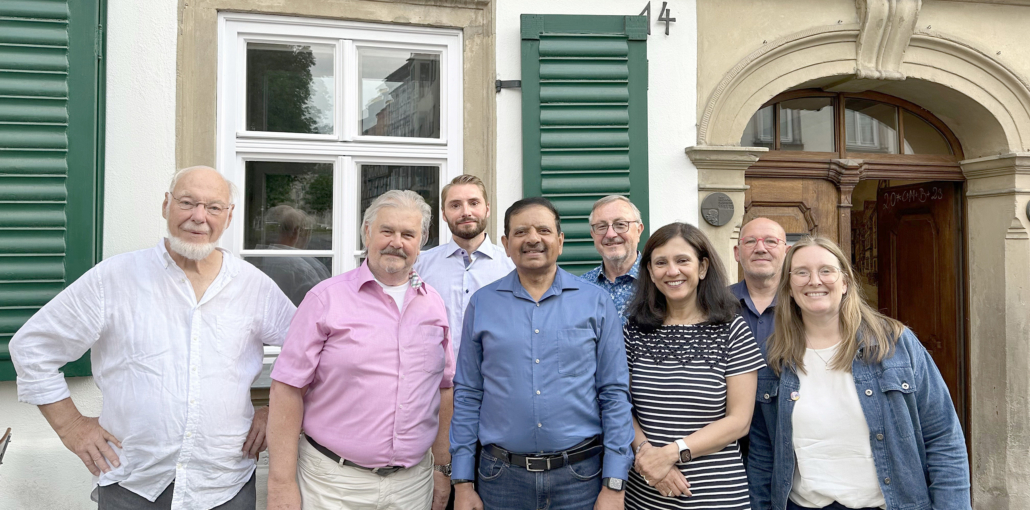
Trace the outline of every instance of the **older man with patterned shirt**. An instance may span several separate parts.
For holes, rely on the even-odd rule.
[[[625,319],[626,309],[634,294],[639,271],[639,263],[640,255],[637,248],[644,227],[639,209],[623,195],[610,195],[595,201],[589,217],[590,231],[595,247],[602,258],[602,264],[581,276],[584,280],[605,290],[615,302],[620,318]]]

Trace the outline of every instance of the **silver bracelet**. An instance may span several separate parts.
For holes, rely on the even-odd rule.
[[[644,440],[646,441],[641,442],[636,448],[634,452],[635,456],[639,454],[639,452],[645,444],[650,444],[648,440]]]

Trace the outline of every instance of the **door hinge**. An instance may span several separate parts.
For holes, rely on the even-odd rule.
[[[97,25],[96,30],[94,44],[95,42],[94,49],[95,55],[97,60],[103,60],[103,35],[103,25]]]

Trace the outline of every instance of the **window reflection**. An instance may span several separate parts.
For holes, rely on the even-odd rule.
[[[299,305],[309,290],[322,281],[331,277],[332,257],[308,257],[284,256],[282,257],[245,257],[245,259],[271,278],[294,304]]]
[[[334,100],[333,46],[248,43],[246,87],[247,99],[247,130],[300,133],[329,134],[333,132]]]
[[[907,111],[903,111],[904,141],[904,154],[945,155],[951,155],[950,145],[942,133],[935,127],[925,120]]]
[[[440,138],[440,55],[393,49],[363,48],[359,52],[362,119],[360,128],[362,135],[431,138]]]
[[[780,150],[831,152],[835,150],[834,141],[833,102],[832,98],[824,97],[813,97],[784,101],[780,103]]]
[[[874,101],[859,99],[848,99],[844,102],[846,106],[845,117],[846,151],[851,152],[898,154],[897,116],[897,108],[892,105]]]
[[[773,109],[776,105],[771,105],[760,109],[756,112],[748,123],[742,136],[740,144],[744,147],[765,147],[771,149],[775,148],[774,141],[775,133]]]
[[[397,189],[414,191],[420,195],[430,207],[432,214],[432,219],[428,239],[424,250],[439,245],[439,209],[440,169],[435,166],[365,165],[361,165],[360,178],[361,199],[359,214],[359,228],[366,209],[377,197],[390,190]],[[362,231],[362,248],[364,240]]]

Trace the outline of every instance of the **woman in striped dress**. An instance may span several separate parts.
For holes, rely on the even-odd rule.
[[[727,288],[726,274],[707,237],[697,228],[684,223],[673,223],[660,229],[650,236],[642,255],[641,266],[647,268],[650,278],[640,278],[624,331],[630,373],[636,435],[632,445],[637,456],[627,489],[626,507],[630,509],[750,509],[746,479],[737,440],[749,432],[757,382],[757,372],[765,363],[746,323],[736,313],[737,305]]]

